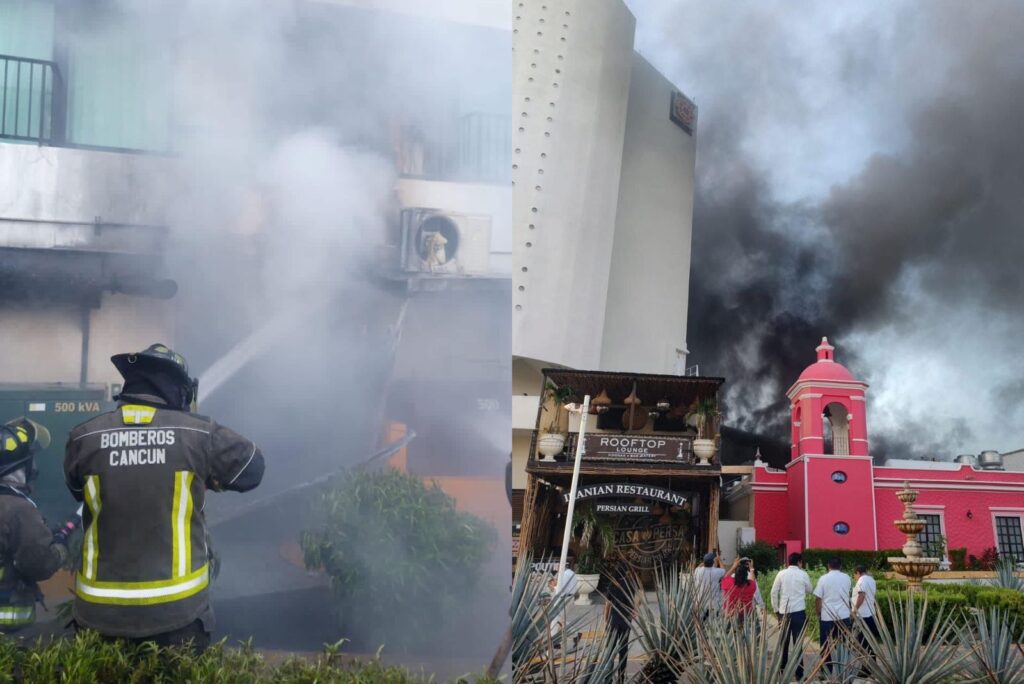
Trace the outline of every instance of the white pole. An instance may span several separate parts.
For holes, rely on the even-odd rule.
[[[581,418],[575,454],[574,467],[562,544],[556,587],[556,593],[561,590],[564,581],[563,577],[567,560],[567,555],[572,529],[572,522],[580,472],[581,458],[584,451],[584,440],[590,401],[590,396],[586,394],[581,411]]]

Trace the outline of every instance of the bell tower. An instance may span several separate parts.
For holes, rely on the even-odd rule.
[[[790,535],[802,541],[804,547],[862,549],[877,549],[872,460],[869,454],[865,399],[867,384],[855,378],[849,370],[835,361],[833,347],[824,336],[816,349],[817,361],[807,367],[787,392],[791,407],[791,461],[787,467],[789,500]]]

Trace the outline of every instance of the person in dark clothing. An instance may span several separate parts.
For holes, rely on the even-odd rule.
[[[632,619],[634,611],[634,583],[627,563],[620,560],[609,580],[609,584],[605,594],[606,601],[604,615],[609,633],[616,644],[617,654],[617,682],[624,682],[627,664]]]
[[[200,652],[208,645],[214,616],[209,601],[210,553],[203,509],[207,490],[248,492],[262,481],[265,459],[255,443],[206,417],[193,414],[198,383],[189,376],[185,358],[158,343],[137,354],[119,354],[111,359],[126,381],[116,409],[77,426],[69,435],[64,465],[67,486],[77,500],[84,501],[82,565],[77,577],[73,612],[75,627],[93,629],[104,637],[153,642],[162,645],[189,643]]]
[[[0,425],[0,633],[11,633],[31,625],[35,619],[35,603],[43,597],[36,584],[49,578],[64,564],[67,554],[67,534],[66,530],[50,531],[30,496],[30,482],[35,478],[34,454],[50,445],[50,435],[47,429],[34,421],[22,417]]]

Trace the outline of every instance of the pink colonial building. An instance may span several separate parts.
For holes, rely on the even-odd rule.
[[[901,547],[905,539],[891,524],[902,515],[902,506],[894,494],[906,482],[920,493],[913,509],[929,524],[921,536],[922,545],[938,545],[945,536],[948,549],[967,547],[968,553],[980,557],[987,548],[996,547],[1000,553],[1024,561],[1022,522],[1024,515],[1024,472],[1004,472],[997,453],[984,452],[981,467],[974,462],[945,462],[890,460],[881,466],[874,464],[870,453],[866,415],[866,385],[834,359],[833,348],[824,337],[817,349],[817,361],[806,368],[787,393],[791,407],[791,459],[784,469],[773,469],[758,460],[741,490],[750,495],[748,514],[756,539],[787,547],[787,552],[804,548],[889,549]]]

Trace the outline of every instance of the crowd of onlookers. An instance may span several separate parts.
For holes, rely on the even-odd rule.
[[[840,558],[834,557],[828,561],[828,572],[820,577],[815,587],[804,568],[801,553],[790,553],[788,565],[776,574],[770,592],[770,607],[786,636],[783,640],[782,668],[788,666],[790,649],[802,634],[807,621],[807,596],[813,595],[819,623],[819,641],[826,668],[831,666],[832,643],[845,631],[856,627],[860,641],[866,643],[864,633],[869,632],[878,638],[876,592],[876,583],[863,564],[855,566],[853,579],[842,571]],[[707,620],[714,611],[737,620],[740,624],[759,607],[766,607],[756,580],[753,560],[738,556],[727,569],[717,553],[708,553],[692,573],[692,580],[699,587],[706,603],[702,619]],[[606,625],[617,645],[617,666],[620,682],[625,675],[634,602],[639,598],[632,595],[634,584],[629,566],[622,560],[614,567],[604,592]],[[551,594],[574,595],[578,587],[576,574],[566,568],[560,582],[550,579]],[[796,677],[802,681],[804,674],[802,646],[797,645],[800,661],[796,669]],[[562,628],[562,616],[558,616],[551,628],[552,637],[558,635]]]
[[[875,600],[876,584],[864,565],[857,565],[854,570],[855,582],[841,570],[841,561],[837,556],[828,561],[828,570],[813,587],[808,573],[804,569],[801,553],[791,553],[788,559],[788,565],[775,576],[770,593],[771,608],[788,637],[783,642],[782,667],[788,664],[790,646],[801,634],[806,624],[806,598],[809,593],[815,597],[815,609],[819,619],[819,641],[823,656],[829,660],[832,650],[830,645],[841,633],[840,624],[852,629],[854,613],[861,619],[857,623],[877,637],[878,633],[875,617],[877,609]],[[709,611],[720,608],[727,615],[735,616],[741,620],[763,602],[754,575],[753,561],[748,558],[736,558],[728,570],[723,568],[720,557],[714,553],[708,553],[693,574],[695,581],[704,586],[709,594]],[[802,656],[796,672],[797,679],[803,679]]]
[[[842,633],[841,624],[848,628],[854,628],[854,615],[858,616],[857,628],[879,636],[875,620],[877,611],[875,582],[864,565],[856,565],[853,579],[841,570],[841,560],[837,557],[828,560],[828,570],[813,587],[809,575],[803,568],[801,553],[791,553],[788,559],[788,566],[777,573],[770,591],[771,608],[788,638],[783,639],[782,668],[787,667],[791,645],[801,636],[807,621],[806,604],[808,594],[815,596],[815,609],[819,619],[819,641],[827,668],[831,666],[832,643]],[[742,622],[759,607],[764,607],[764,602],[756,580],[754,564],[750,558],[738,557],[726,569],[717,553],[708,553],[692,575],[693,581],[702,588],[707,602],[704,619],[708,618],[712,611],[719,611]],[[625,672],[634,596],[629,596],[628,567],[623,563],[619,563],[605,593],[605,616],[607,627],[619,644],[618,654],[620,680]],[[801,660],[796,671],[797,678],[802,680],[804,675],[802,647],[797,645]],[[859,638],[864,641],[863,631]]]

